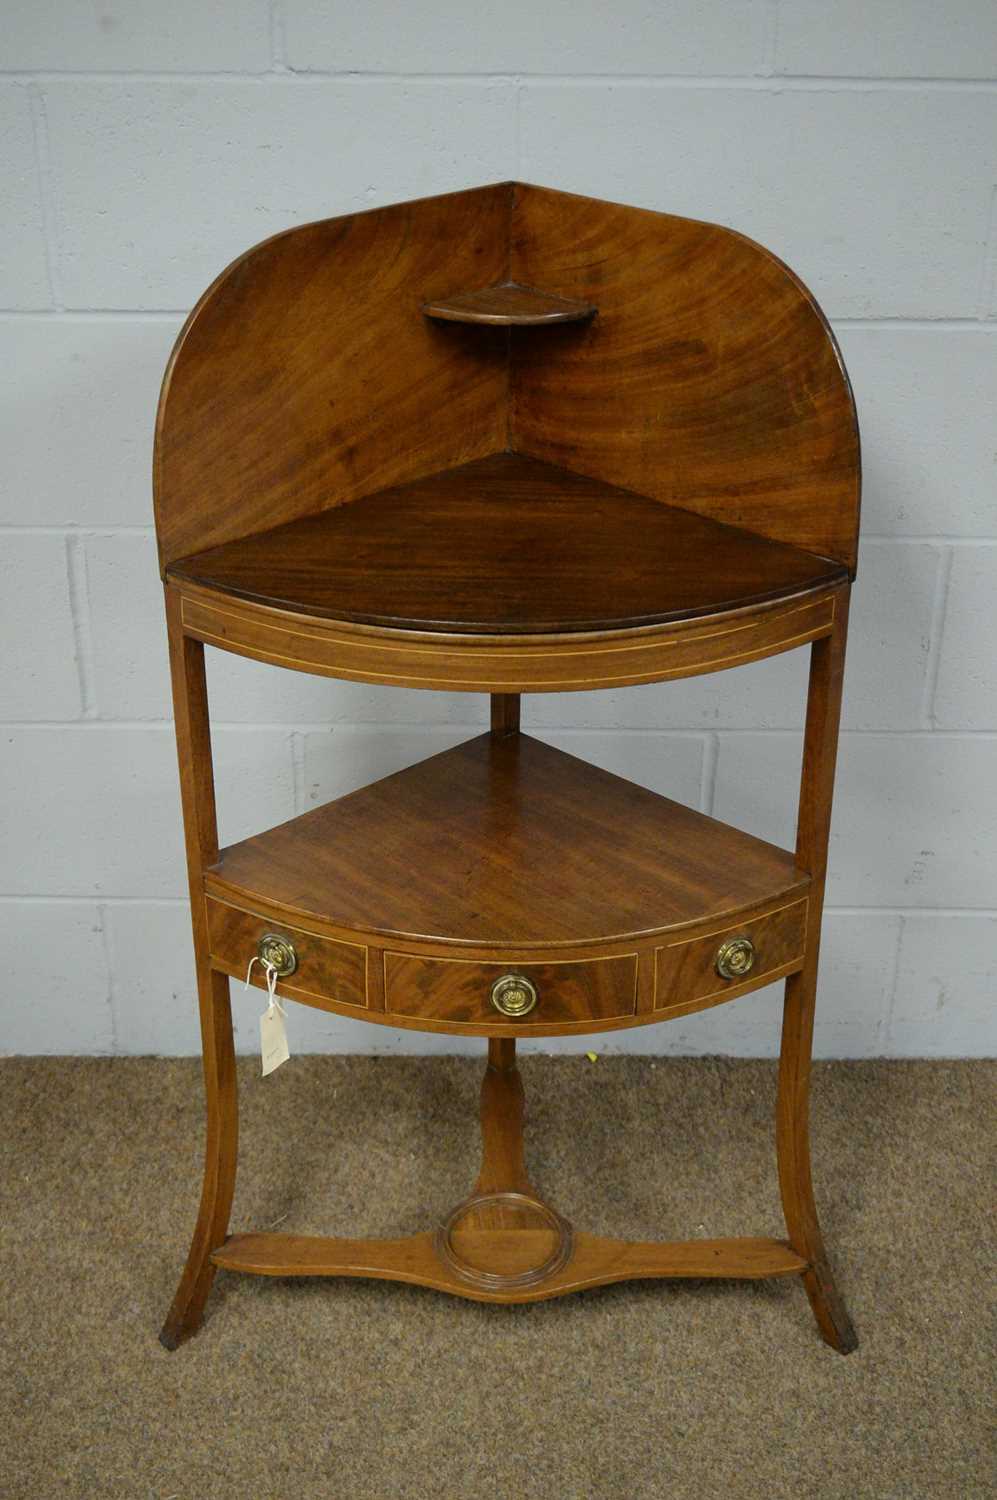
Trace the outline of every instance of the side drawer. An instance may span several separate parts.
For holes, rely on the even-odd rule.
[[[206,898],[207,916],[212,962],[237,978],[244,978],[261,938],[270,932],[290,942],[297,960],[294,972],[278,981],[279,993],[321,1007],[326,1001],[366,1008],[366,947],[314,935],[211,898]],[[253,966],[253,983],[265,986],[265,971],[259,963]]]
[[[585,962],[496,964],[473,961],[425,959],[386,951],[384,956],[385,970],[386,1011],[405,1016],[466,1025],[515,1024],[524,1028],[607,1020],[629,1016],[635,1012],[637,967],[636,954]],[[504,1013],[492,1000],[493,987],[505,976],[525,977],[537,995],[530,1012],[520,1015]]]
[[[656,950],[654,1010],[665,1010],[698,1002],[721,1001],[733,994],[746,993],[800,967],[803,958],[806,936],[808,900],[804,898],[782,908],[705,936],[675,942]],[[750,953],[750,966],[742,972],[737,967],[745,963]],[[728,973],[721,972],[725,950]]]

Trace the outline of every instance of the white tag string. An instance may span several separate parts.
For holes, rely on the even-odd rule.
[[[266,964],[268,997],[270,1007],[275,1008],[282,1016],[286,1014],[280,998],[276,994],[276,984],[278,976],[276,968],[270,964]]]
[[[244,989],[249,989],[253,967],[258,961],[265,969],[269,1005],[279,1011],[282,1016],[286,1015],[281,999],[276,993],[276,984],[278,976],[277,970],[274,965],[254,954],[249,963],[244,984]]]

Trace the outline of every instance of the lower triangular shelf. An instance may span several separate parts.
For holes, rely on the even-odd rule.
[[[789,853],[525,735],[499,737],[485,734],[224,850],[205,880],[209,893],[239,903],[265,902],[267,906],[349,930],[403,940],[527,948],[625,942],[729,917],[761,904],[805,895],[809,882]]]

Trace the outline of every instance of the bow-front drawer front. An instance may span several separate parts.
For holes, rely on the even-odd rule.
[[[279,993],[321,1007],[325,1001],[366,1008],[366,948],[311,934],[209,897],[206,902],[212,962],[236,978],[244,978],[253,957],[261,960],[252,967],[253,983],[265,985],[267,961],[277,970]]]
[[[692,939],[678,939],[656,951],[655,1011],[719,1002],[761,986],[801,967],[805,944],[808,901],[804,898],[774,911]]]
[[[601,1022],[632,1015],[635,1010],[637,962],[634,955],[580,962],[492,964],[474,961],[426,959],[388,951],[384,954],[386,1010],[401,1016],[426,1019],[457,1025],[521,1025],[524,1030],[574,1023]]]

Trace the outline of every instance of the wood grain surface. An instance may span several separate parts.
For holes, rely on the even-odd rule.
[[[263,934],[275,932],[293,945],[297,961],[295,972],[280,982],[280,995],[321,1007],[326,998],[335,1000],[341,1005],[364,1007],[366,1003],[367,948],[360,944],[350,944],[312,934],[284,923],[275,923],[255,913],[210,898],[206,901],[211,958],[215,966],[236,979],[243,980]],[[266,974],[261,964],[252,967],[250,983],[266,989]]]
[[[803,1281],[819,1328],[825,1341],[843,1355],[852,1352],[858,1345],[857,1333],[837,1287],[824,1243],[814,1195],[809,1138],[809,1108],[812,1046],[829,837],[842,698],[849,609],[847,597],[838,612],[834,634],[812,646],[796,839],[797,856],[813,876],[805,963],[786,983],[776,1113],[776,1135],[780,1190],[790,1243],[809,1263]]]
[[[807,1117],[816,978],[850,581],[856,558],[860,458],[854,404],[837,348],[814,298],[774,255],[725,228],[510,182],[303,226],[250,249],[209,287],[181,333],[163,384],[154,457],[156,526],[164,575],[204,1054],[207,1127],[202,1199],[188,1260],[161,1337],[173,1349],[198,1328],[216,1266],[275,1275],[379,1275],[492,1301],[532,1300],[634,1276],[803,1276],[823,1338],[843,1353],[856,1343],[823,1246],[811,1181]],[[230,1000],[226,978],[270,925],[300,945],[298,999],[386,1024],[489,1035],[480,1182],[439,1232],[390,1241],[226,1234],[235,1176],[237,1123]],[[512,1035],[628,1027],[718,1002],[788,972],[777,1111],[779,1177],[790,1245],[770,1239],[645,1243],[578,1235],[531,1193],[522,1150],[522,1099]],[[776,848],[519,734],[519,693],[647,682],[730,666],[813,642],[796,855]],[[223,851],[218,851],[203,650],[206,643],[290,668],[373,682],[492,693],[491,732]],[[484,1020],[492,978],[520,966],[539,984],[541,1005],[520,1022]],[[713,989],[716,943],[735,929],[755,939],[760,964],[748,979]]]
[[[506,326],[541,326],[558,323],[583,321],[592,317],[597,310],[591,303],[563,298],[536,288],[523,286],[513,281],[478,290],[461,292],[423,304],[422,311],[427,316],[438,320]]]
[[[847,579],[842,565],[523,456],[499,453],[171,563],[168,577],[299,614],[402,628],[456,632],[538,634],[634,627],[689,617],[699,618],[829,588]]]
[[[843,562],[855,565],[859,498],[858,431],[850,388],[833,336],[812,294],[775,255],[727,228],[517,183],[512,220],[512,278],[598,304],[599,316],[589,323],[517,335],[512,346],[511,443],[515,449]]]
[[[509,187],[500,185],[377,209],[296,228],[256,246],[229,267],[204,294],[184,327],[167,370],[158,414],[154,468],[156,519],[162,564],[212,545],[280,524],[381,488],[507,447],[508,348],[506,331],[442,325],[421,315],[420,304],[461,285],[480,286],[505,279],[508,254]]]
[[[389,1012],[444,1021],[457,1028],[463,1025],[478,1026],[503,1019],[490,1000],[492,985],[511,969],[508,963],[485,964],[459,959],[435,960],[388,951],[384,954],[386,1007]],[[636,1008],[637,961],[635,955],[599,959],[582,963],[566,961],[552,964],[516,963],[514,973],[523,975],[535,986],[539,998],[533,1010],[515,1020],[516,1029],[528,1034],[531,1028],[591,1020],[596,1022],[633,1015]]]
[[[161,564],[498,451],[517,451],[855,567],[860,457],[854,405],[837,348],[813,296],[774,255],[726,228],[541,188],[505,183],[300,226],[252,248],[217,278],[189,317],[167,370],[158,414],[154,471]],[[599,313],[582,321],[563,321],[564,305],[547,301],[543,327],[507,326],[539,314],[535,289]],[[461,323],[423,315],[426,304],[462,312]]]
[[[160,1334],[160,1343],[173,1351],[199,1328],[215,1274],[211,1253],[226,1237],[236,1178],[239,1126],[231,998],[227,980],[211,966],[203,885],[204,868],[218,859],[218,839],[204,647],[183,634],[179,599],[167,589],[165,599],[172,690],[201,1033],[206,1115],[203,1172],[200,1203],[187,1260]]]
[[[791,854],[529,737],[484,734],[225,850],[205,878],[210,893],[220,898],[265,897],[271,908],[316,916],[350,931],[453,945],[481,945],[525,956],[529,948],[624,942],[717,918],[730,919],[761,901],[805,895],[808,883]]]
[[[656,951],[655,1008],[663,1008],[734,992],[743,993],[745,982],[721,978],[716,969],[717,953],[726,939],[745,937],[754,945],[755,954],[747,985],[753,987],[803,962],[807,925],[807,900],[800,900],[782,906],[774,911],[694,939],[676,939]]]
[[[310,617],[201,589],[197,584],[176,584],[186,633],[205,643],[286,668],[353,680],[401,686],[506,694],[583,690],[641,684],[726,669],[770,656],[827,635],[834,625],[835,589],[737,610],[705,620],[693,618],[625,630],[537,636],[464,634],[401,630]]]
[[[630,1241],[576,1233],[573,1256],[566,1267],[532,1288],[493,1292],[462,1279],[436,1256],[432,1232],[395,1239],[345,1239],[260,1233],[233,1235],[214,1254],[214,1264],[232,1270],[272,1276],[353,1276],[391,1279],[423,1285],[479,1301],[505,1303],[539,1301],[592,1287],[630,1279],[667,1278],[736,1278],[753,1279],[800,1274],[808,1263],[781,1240],[760,1238],[740,1238],[670,1242]],[[492,1262],[501,1258],[501,1231],[481,1231],[482,1237],[492,1242],[481,1247],[478,1254]],[[520,1257],[514,1238],[512,1249],[518,1265]],[[516,1238],[530,1231],[506,1231]]]

